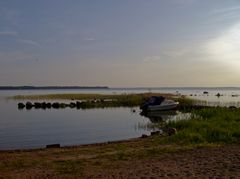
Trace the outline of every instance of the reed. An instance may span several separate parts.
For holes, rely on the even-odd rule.
[[[177,134],[164,139],[165,142],[169,143],[192,144],[205,144],[209,143],[222,144],[227,144],[240,143],[240,109],[232,109],[221,107],[214,108],[210,108],[197,110],[192,111],[194,117],[190,120],[172,121],[167,124],[167,127],[173,127],[179,130]]]
[[[161,95],[167,97],[173,97],[177,95],[166,93],[149,93],[129,94],[125,93],[121,94],[93,94],[75,93],[71,93],[69,94],[48,94],[30,95],[18,95],[10,97],[9,98],[9,99],[22,100],[70,100],[72,99],[77,100],[81,100],[100,99],[117,99],[121,100],[128,99],[136,99],[134,100],[141,98],[147,98],[151,96],[159,96]]]

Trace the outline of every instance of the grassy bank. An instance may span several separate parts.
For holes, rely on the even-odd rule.
[[[54,101],[59,100],[83,101],[82,106],[84,108],[93,108],[114,107],[128,107],[139,106],[151,96],[163,96],[169,99],[173,99],[180,102],[181,106],[188,106],[194,104],[195,101],[190,99],[172,94],[154,93],[143,93],[139,94],[111,94],[113,95],[107,94],[58,94],[36,95],[21,95],[10,97],[8,98],[11,99],[17,100],[19,101],[24,100],[24,101],[28,100],[32,101],[41,100],[41,101],[46,100],[46,101],[50,100]]]
[[[214,108],[210,108],[197,110],[193,110],[192,113],[194,117],[190,120],[173,121],[168,123],[166,127],[175,127],[179,132],[175,135],[164,139],[163,142],[166,143],[183,144],[187,145],[204,144],[213,144],[211,143],[220,144],[227,144],[240,143],[240,109],[232,109],[221,107]]]

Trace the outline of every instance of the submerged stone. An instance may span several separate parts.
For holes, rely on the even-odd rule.
[[[50,145],[46,145],[46,148],[60,148],[60,144],[48,144]]]
[[[81,107],[81,102],[77,101],[76,104],[77,109],[80,109]]]
[[[26,105],[22,103],[18,103],[18,107],[19,109],[23,109],[25,106]]]
[[[38,102],[35,102],[34,105],[36,109],[38,109],[42,107],[42,104]]]
[[[33,106],[34,105],[30,102],[27,102],[26,105],[26,109],[28,109],[28,110],[32,108]]]
[[[161,134],[160,131],[153,131],[152,133],[151,131],[151,136],[154,135],[160,135]]]
[[[46,102],[42,102],[41,105],[42,109],[46,109]]]
[[[61,108],[66,108],[68,105],[64,103],[60,103],[59,106]]]
[[[237,107],[235,106],[229,106],[229,109],[237,109]]]
[[[148,136],[149,135],[143,134],[142,134],[141,138],[147,138]]]
[[[58,109],[60,106],[60,104],[56,102],[52,104],[52,107],[56,109]]]
[[[46,108],[51,108],[52,107],[51,103],[46,103]]]
[[[70,108],[75,108],[76,107],[76,103],[71,102],[69,105]]]

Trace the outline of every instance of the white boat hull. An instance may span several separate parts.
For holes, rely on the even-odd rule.
[[[140,106],[140,110],[141,109],[144,111],[159,111],[172,110],[178,107],[179,104],[180,103],[173,100],[167,100],[163,97],[162,96],[156,97],[158,96],[153,96],[149,98],[149,100],[144,103]]]
[[[163,105],[162,104],[160,105],[149,105],[147,109],[149,111],[158,111],[171,110],[177,108],[177,107],[179,103],[177,102],[175,102],[175,103]]]

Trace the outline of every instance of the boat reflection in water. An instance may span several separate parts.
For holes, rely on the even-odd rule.
[[[147,117],[153,123],[157,123],[173,121],[182,120],[187,120],[191,118],[192,117],[191,113],[183,113],[179,111],[173,110],[169,110],[171,111],[142,111],[140,114],[143,116]]]

